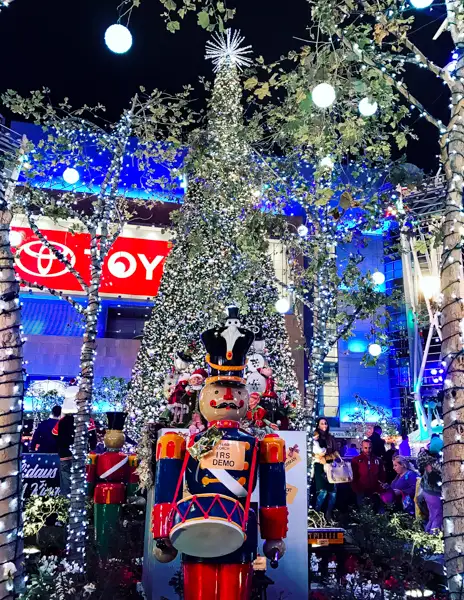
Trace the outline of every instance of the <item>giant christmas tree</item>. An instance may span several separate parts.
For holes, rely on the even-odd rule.
[[[241,321],[261,334],[267,349],[267,361],[274,371],[277,388],[285,392],[289,401],[298,403],[298,391],[291,352],[283,316],[275,311],[275,303],[279,296],[272,262],[267,253],[266,219],[258,201],[263,189],[263,174],[244,138],[243,113],[241,103],[242,89],[239,74],[240,67],[247,64],[248,49],[240,47],[241,37],[228,31],[226,37],[218,37],[208,46],[208,54],[215,64],[217,73],[211,98],[206,131],[195,135],[186,163],[188,189],[183,206],[174,216],[173,248],[167,259],[163,277],[150,320],[145,327],[144,336],[134,370],[128,402],[131,417],[129,427],[130,435],[138,439],[147,421],[156,421],[166,406],[164,382],[176,354],[192,347],[195,366],[203,366],[203,355],[199,338],[202,331],[225,320],[226,306],[235,305],[240,309]]]

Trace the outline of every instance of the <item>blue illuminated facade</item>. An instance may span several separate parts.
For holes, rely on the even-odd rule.
[[[23,306],[23,323],[28,342],[25,347],[29,379],[62,377],[69,379],[78,375],[82,328],[81,318],[69,304],[44,294],[37,294],[21,293]],[[345,423],[353,412],[355,404],[354,397],[358,394],[391,411],[394,417],[398,411],[395,397],[392,402],[388,369],[382,370],[389,357],[383,356],[379,361],[380,367],[363,367],[360,362],[369,342],[369,322],[358,322],[353,338],[339,343],[336,358],[330,367],[338,380],[338,397],[334,415],[336,423]],[[97,328],[98,346],[96,364],[96,377],[111,376],[130,377],[139,346],[144,324],[149,317],[151,302],[133,299],[105,298],[102,302]],[[129,197],[148,198],[136,160],[128,155],[124,160],[121,192]],[[371,271],[384,271],[383,230],[372,236],[365,252],[366,256],[362,268]],[[156,199],[175,203],[182,202],[186,183],[181,174],[177,186],[167,194],[160,187]],[[39,184],[48,189],[65,190],[70,188],[63,179],[63,169],[53,172]],[[14,122],[11,128],[37,142],[42,133],[40,128],[29,124]],[[73,186],[74,190],[85,192],[99,191],[100,178],[104,175],[96,173],[93,183],[89,182],[84,174],[80,173],[79,187]],[[96,167],[101,166],[107,162],[104,155],[89,147],[89,153]],[[303,209],[296,204],[287,207],[287,216],[303,216]],[[132,153],[136,148],[137,140],[132,139],[127,152]],[[163,166],[155,174],[160,177],[164,175]],[[159,220],[153,215],[153,224]]]

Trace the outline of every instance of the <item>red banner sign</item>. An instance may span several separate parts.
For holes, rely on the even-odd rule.
[[[102,281],[100,290],[102,295],[123,296],[153,297],[157,293],[161,279],[165,260],[170,250],[171,243],[167,241],[125,237],[120,236],[112,246],[104,263]],[[82,292],[82,288],[76,278],[35,235],[30,228],[12,227],[13,231],[18,232],[22,238],[20,244],[18,235],[12,234],[12,245],[17,243],[15,256],[16,270],[21,278],[32,283],[38,283],[53,289],[71,292]],[[57,230],[41,230],[48,241],[67,257],[71,264],[88,284],[90,279],[90,235],[83,233],[72,234],[68,232]],[[18,242],[13,238],[18,237]]]

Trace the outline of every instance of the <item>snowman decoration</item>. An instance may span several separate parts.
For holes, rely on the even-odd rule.
[[[183,381],[187,381],[190,379],[193,368],[193,360],[190,351],[188,350],[185,352],[178,352],[174,359],[173,364],[169,372],[165,377],[163,389],[164,389],[164,395],[167,401],[172,396],[179,382]]]
[[[261,339],[255,339],[251,348],[252,353],[248,358],[246,376],[246,386],[250,394],[255,393],[262,394],[266,388],[266,377],[261,374],[261,369],[265,368],[266,363],[265,356],[265,342]]]

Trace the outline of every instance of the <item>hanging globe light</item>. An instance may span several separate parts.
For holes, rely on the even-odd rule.
[[[325,156],[325,157],[321,159],[320,163],[319,163],[321,168],[333,169],[334,164],[330,156]]]
[[[373,115],[377,112],[378,108],[378,104],[375,100],[371,102],[369,98],[365,97],[359,102],[358,107],[359,111],[362,116],[368,117]]]
[[[132,35],[127,27],[120,24],[113,24],[106,30],[104,39],[107,46],[111,51],[117,54],[122,54],[127,52],[132,47]]]
[[[433,0],[410,0],[411,5],[415,8],[420,9],[426,8],[430,6],[433,2]]]
[[[80,177],[79,173],[76,169],[68,167],[64,171],[62,176],[65,182],[69,184],[74,184],[78,182]]]
[[[20,246],[23,240],[23,233],[19,231],[14,230],[10,230],[9,235],[9,240],[11,247],[16,248]]]
[[[377,343],[371,343],[368,348],[368,351],[371,356],[376,357],[380,356],[381,352],[382,354],[382,349],[380,345]]]
[[[336,98],[336,93],[334,88],[331,84],[327,83],[321,83],[314,87],[311,93],[311,97],[315,105],[321,108],[327,108],[333,104]]]
[[[280,298],[276,301],[275,306],[276,311],[282,314],[283,314],[287,313],[290,309],[291,306],[290,301],[288,298],[284,297]]]
[[[303,238],[304,237],[306,237],[308,233],[308,228],[306,225],[302,224],[298,227],[297,231],[298,235]]]
[[[375,285],[378,286],[382,285],[385,281],[385,276],[382,272],[378,271],[377,271],[372,274],[372,279]]]

